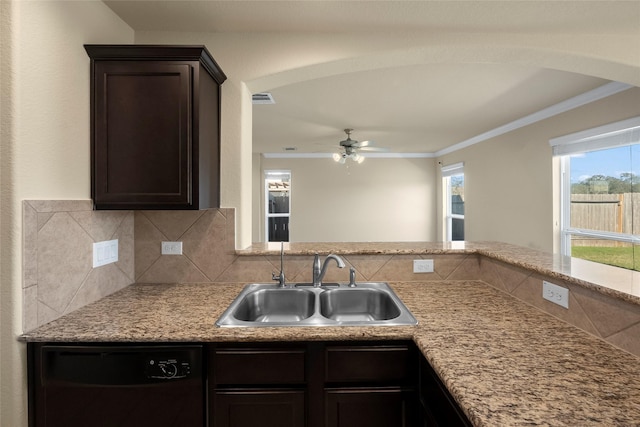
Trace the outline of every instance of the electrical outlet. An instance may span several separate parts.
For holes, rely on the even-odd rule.
[[[114,239],[116,240],[105,241],[93,243],[93,266],[94,268],[116,262],[118,261],[118,239]]]
[[[164,255],[182,255],[182,242],[167,242],[163,241],[162,243],[161,250],[161,254]]]
[[[561,306],[568,309],[568,289],[543,280],[543,298]]]
[[[431,259],[427,260],[414,260],[413,263],[413,272],[416,273],[430,273],[434,272],[434,261]]]

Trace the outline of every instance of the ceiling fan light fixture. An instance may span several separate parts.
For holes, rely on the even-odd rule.
[[[352,152],[353,153],[334,153],[332,156],[333,160],[341,164],[345,163],[347,159],[350,159],[355,162],[359,164],[360,164],[365,160],[364,156],[362,156],[356,153]]]

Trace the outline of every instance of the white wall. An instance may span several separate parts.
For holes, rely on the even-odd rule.
[[[453,153],[438,159],[445,165],[464,161],[465,181],[465,239],[473,241],[491,240],[501,241],[552,252],[554,248],[554,230],[557,226],[559,212],[554,209],[554,193],[559,186],[557,173],[554,183],[553,163],[549,139],[640,115],[640,88],[634,88],[615,95]],[[438,220],[439,233],[443,232],[441,215]]]
[[[2,155],[0,159],[2,199],[0,218],[2,237],[0,245],[1,282],[0,403],[0,426],[27,426],[25,348],[16,338],[22,333],[22,305],[21,294],[22,272],[22,251],[21,200],[26,199],[90,199],[89,138],[89,59],[83,48],[84,43],[133,43],[134,32],[101,2],[2,1],[2,6],[2,101]]]
[[[430,158],[403,159],[367,158],[360,165],[349,161],[344,164],[337,163],[330,158],[310,159],[262,159],[262,170],[292,170],[290,242],[374,242],[397,241],[436,241],[435,160]],[[263,185],[258,181],[253,184],[263,189]],[[254,210],[259,210],[260,206],[255,206]]]

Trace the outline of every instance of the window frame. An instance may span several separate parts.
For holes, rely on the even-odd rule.
[[[611,232],[571,227],[571,156],[582,153],[601,151],[616,147],[637,145],[633,142],[627,143],[624,139],[625,134],[629,134],[631,138],[640,131],[640,116],[617,122],[552,139],[549,142],[553,150],[553,156],[559,158],[560,170],[560,251],[561,255],[571,256],[572,248],[572,237],[577,236],[628,243],[635,245],[640,245],[640,235],[625,233]]]
[[[462,215],[453,213],[451,183],[451,178],[457,176],[464,176],[464,163],[461,162],[441,167],[442,179],[443,179],[444,209],[444,240],[447,242],[452,242],[453,219],[459,219],[463,220],[464,234],[466,239],[466,222],[464,222],[465,214]]]

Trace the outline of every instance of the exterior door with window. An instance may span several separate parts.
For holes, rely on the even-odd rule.
[[[464,171],[462,163],[442,167],[443,187],[443,192],[445,196],[444,207],[444,222],[445,241],[463,241],[465,238],[464,216],[465,212],[464,207]]]
[[[265,171],[265,200],[266,204],[265,209],[265,226],[266,234],[265,238],[267,242],[289,242],[289,228],[291,197],[291,175],[290,171]]]

